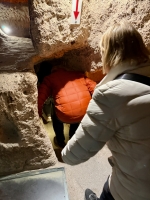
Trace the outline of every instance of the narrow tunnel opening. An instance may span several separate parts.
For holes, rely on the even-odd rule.
[[[103,75],[101,70],[96,72],[97,73],[90,73],[81,68],[81,70],[73,68],[66,68],[68,67],[68,63],[67,62],[64,58],[59,58],[61,59],[47,60],[46,60],[34,66],[34,69],[37,76],[38,81],[37,84],[37,88],[39,88],[45,77],[51,74],[56,69],[53,67],[60,66],[60,65],[70,71],[79,71],[83,73],[87,77],[95,81],[96,82],[100,82],[96,80],[102,79]],[[61,152],[62,148],[59,147],[54,140],[54,139],[56,135],[54,130],[56,130],[56,121],[54,126],[54,120],[52,120],[51,105],[51,97],[48,97],[44,104],[42,102],[43,106],[41,121],[52,143],[53,147],[54,150],[59,161],[62,161],[61,156]],[[72,125],[70,127],[70,124],[63,123],[65,140],[65,143],[67,143],[69,139],[69,133],[70,128]],[[75,129],[77,128],[74,125]],[[60,127],[60,131],[62,131],[61,129]],[[59,124],[58,126],[61,124],[57,123]],[[57,133],[58,135],[58,130]]]
[[[42,113],[42,118],[40,118],[41,121],[48,135],[53,147],[54,151],[56,155],[56,156],[60,162],[63,162],[61,158],[61,150],[63,149],[54,143],[55,132],[53,126],[51,115],[51,111],[50,98],[48,98],[45,102],[43,106]],[[51,60],[47,60],[42,62],[34,66],[34,69],[37,76],[37,89],[43,81],[46,76],[50,75],[52,70],[54,66],[58,65],[61,61],[60,60],[56,60],[50,61]],[[63,123],[64,127],[65,144],[66,143],[67,143],[69,139],[69,134],[68,136],[69,128],[70,124]]]

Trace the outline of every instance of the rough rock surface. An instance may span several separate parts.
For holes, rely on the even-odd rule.
[[[18,2],[18,3],[13,2],[13,5],[11,2],[8,2],[4,3],[0,3],[0,28],[6,27],[10,28],[10,32],[7,32],[8,35],[22,37],[30,37],[30,28],[29,24],[30,24],[29,14],[29,10],[27,4],[28,3],[22,3],[22,4]]]
[[[13,36],[11,37],[4,34],[0,28],[0,68],[0,72],[6,72],[12,71],[10,72],[27,71],[33,71],[33,66],[34,62],[38,61],[38,58],[36,58],[37,56],[32,44],[31,39],[18,37]]]
[[[36,54],[32,44],[31,39],[25,38],[11,37],[7,36],[0,31],[0,100],[1,104],[0,105],[0,176],[21,171],[32,169],[42,168],[54,165],[58,161],[55,155],[49,138],[39,119],[37,108],[37,78],[35,72],[34,74],[33,65],[34,63],[38,62],[39,58]]]
[[[0,133],[0,175],[26,170],[46,167],[54,165],[57,161],[50,140],[39,119],[37,109],[37,78],[33,73],[29,72],[18,72],[16,73],[1,73],[0,76]]]
[[[83,3],[81,17],[81,23],[78,25],[74,25],[70,24],[70,20],[72,7],[72,0],[60,0],[62,1],[54,0],[41,0],[29,0],[30,8],[31,28],[32,38],[36,50],[41,57],[47,57],[51,58],[62,57],[68,62],[68,65],[74,68],[76,67],[89,70],[91,66],[93,70],[98,69],[101,67],[99,51],[99,41],[103,32],[111,25],[116,22],[118,22],[123,19],[131,22],[139,31],[142,35],[144,40],[150,50],[150,33],[149,29],[150,25],[150,4],[149,0],[138,1],[136,0],[125,0],[121,1],[115,0],[84,0]]]

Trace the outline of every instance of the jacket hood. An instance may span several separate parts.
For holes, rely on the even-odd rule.
[[[107,83],[108,82],[113,80],[119,75],[123,73],[135,73],[147,76],[150,76],[150,59],[148,62],[140,64],[141,65],[137,65],[135,64],[131,65],[130,63],[126,62],[123,63],[118,65],[111,69],[107,75],[103,78],[99,84],[97,84],[97,87]]]

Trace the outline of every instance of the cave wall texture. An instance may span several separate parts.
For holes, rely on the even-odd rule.
[[[101,63],[101,58],[99,52],[99,41],[103,32],[112,24],[123,19],[131,22],[138,30],[142,35],[145,42],[150,51],[150,0],[124,0],[120,1],[116,0],[84,0],[82,5],[81,22],[79,25],[71,25],[70,20],[72,4],[72,0],[33,0],[25,1],[1,0],[0,7],[0,27],[4,24],[11,26],[14,31],[13,36],[5,34],[0,28],[0,119],[0,176],[16,172],[33,169],[48,167],[56,164],[57,160],[50,141],[39,119],[37,108],[37,79],[33,66],[45,60],[49,60],[60,59],[69,68],[85,71],[90,71],[89,74],[97,74],[96,81],[100,77]]]

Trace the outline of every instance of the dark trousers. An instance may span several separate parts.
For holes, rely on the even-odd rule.
[[[55,113],[51,116],[52,120],[52,123],[54,131],[55,132],[58,143],[63,143],[65,141],[64,130],[64,123],[60,121],[57,117]],[[74,123],[76,124],[70,124],[69,133],[69,139],[73,136],[79,125],[79,123]]]
[[[98,200],[115,200],[111,194],[110,192],[108,180],[110,179],[108,178],[104,185],[103,190],[100,196],[100,199]]]

